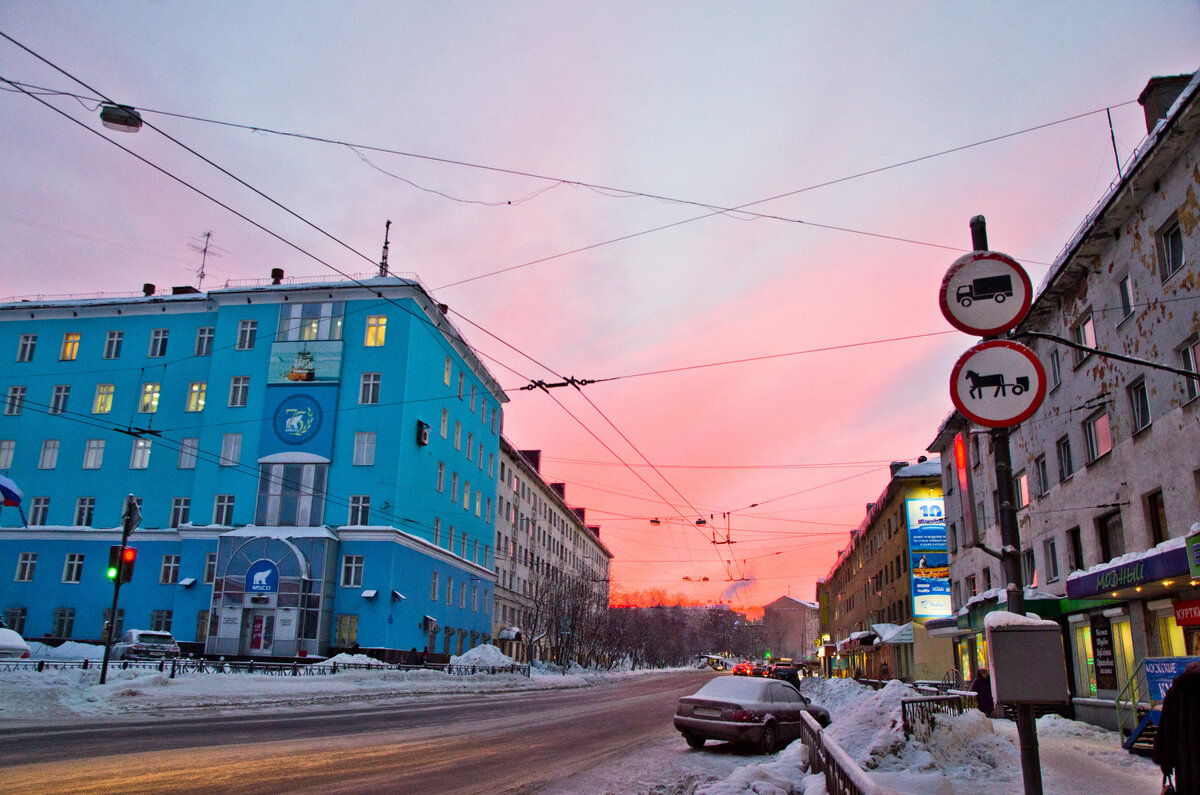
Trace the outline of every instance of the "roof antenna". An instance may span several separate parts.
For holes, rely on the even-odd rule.
[[[389,244],[388,239],[391,221],[387,219],[385,226],[385,238],[382,250],[382,254],[379,266],[378,277],[384,277],[388,275],[388,268],[387,261]]]
[[[206,259],[210,252],[210,240],[212,234],[211,230],[201,234],[204,240],[203,246],[193,243],[188,244],[189,248],[202,254],[202,259],[201,264],[197,272],[197,289],[201,289],[203,280],[206,276],[205,269]],[[215,250],[211,252],[214,257],[218,257],[221,255]],[[218,247],[211,247],[214,249]]]

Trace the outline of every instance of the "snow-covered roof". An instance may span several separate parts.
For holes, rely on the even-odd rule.
[[[1152,557],[1174,549],[1186,547],[1186,537],[1181,537],[1169,539],[1147,550],[1129,553],[1096,565],[1088,569],[1071,572],[1067,577],[1068,581],[1132,563]]]
[[[325,527],[272,527],[248,525],[243,527],[236,528],[222,534],[223,537],[263,537],[283,539],[292,538],[325,538],[337,541],[338,536],[331,530]]]

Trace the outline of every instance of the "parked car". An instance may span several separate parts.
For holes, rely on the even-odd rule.
[[[822,727],[829,726],[830,718],[827,709],[813,704],[794,687],[786,682],[762,678],[722,677],[709,681],[693,695],[679,699],[673,724],[691,748],[701,748],[708,739],[751,744],[763,753],[771,753],[800,736],[803,712],[809,712]]]
[[[753,667],[751,663],[744,662],[738,664],[733,668],[732,673],[739,676],[751,676]]]
[[[110,658],[120,660],[171,659],[179,657],[181,650],[169,632],[134,629],[124,631],[119,641],[111,645]]]
[[[0,628],[0,659],[27,659],[31,656],[29,646],[21,636],[13,630],[5,628]]]

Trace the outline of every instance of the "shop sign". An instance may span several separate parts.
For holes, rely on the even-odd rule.
[[[1191,662],[1200,662],[1200,657],[1170,657],[1152,658],[1148,657],[1143,661],[1150,690],[1150,698],[1155,701],[1161,701],[1175,678],[1182,673],[1185,666]]]
[[[1117,686],[1116,668],[1111,623],[1108,618],[1102,615],[1090,617],[1091,638],[1096,686],[1097,690],[1115,690]]]
[[[1192,577],[1200,577],[1200,522],[1192,526],[1193,532],[1186,539],[1186,545],[1188,562],[1190,567],[1190,573]]]
[[[1157,554],[1069,579],[1067,585],[1068,598],[1084,598],[1103,594],[1123,588],[1154,581],[1188,574],[1189,570],[1185,548],[1177,547]]]
[[[274,562],[268,559],[260,559],[251,564],[246,575],[245,591],[256,593],[278,593],[279,572]]]
[[[1200,600],[1194,600],[1190,601],[1175,603],[1174,608],[1176,623],[1180,626],[1200,626]]]

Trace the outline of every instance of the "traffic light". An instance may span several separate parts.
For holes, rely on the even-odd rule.
[[[107,579],[116,580],[119,574],[123,547],[119,545],[114,545],[110,547],[109,563],[106,572]]]
[[[133,547],[126,546],[121,549],[120,572],[120,582],[125,583],[129,582],[132,576],[137,554],[137,550]]]

